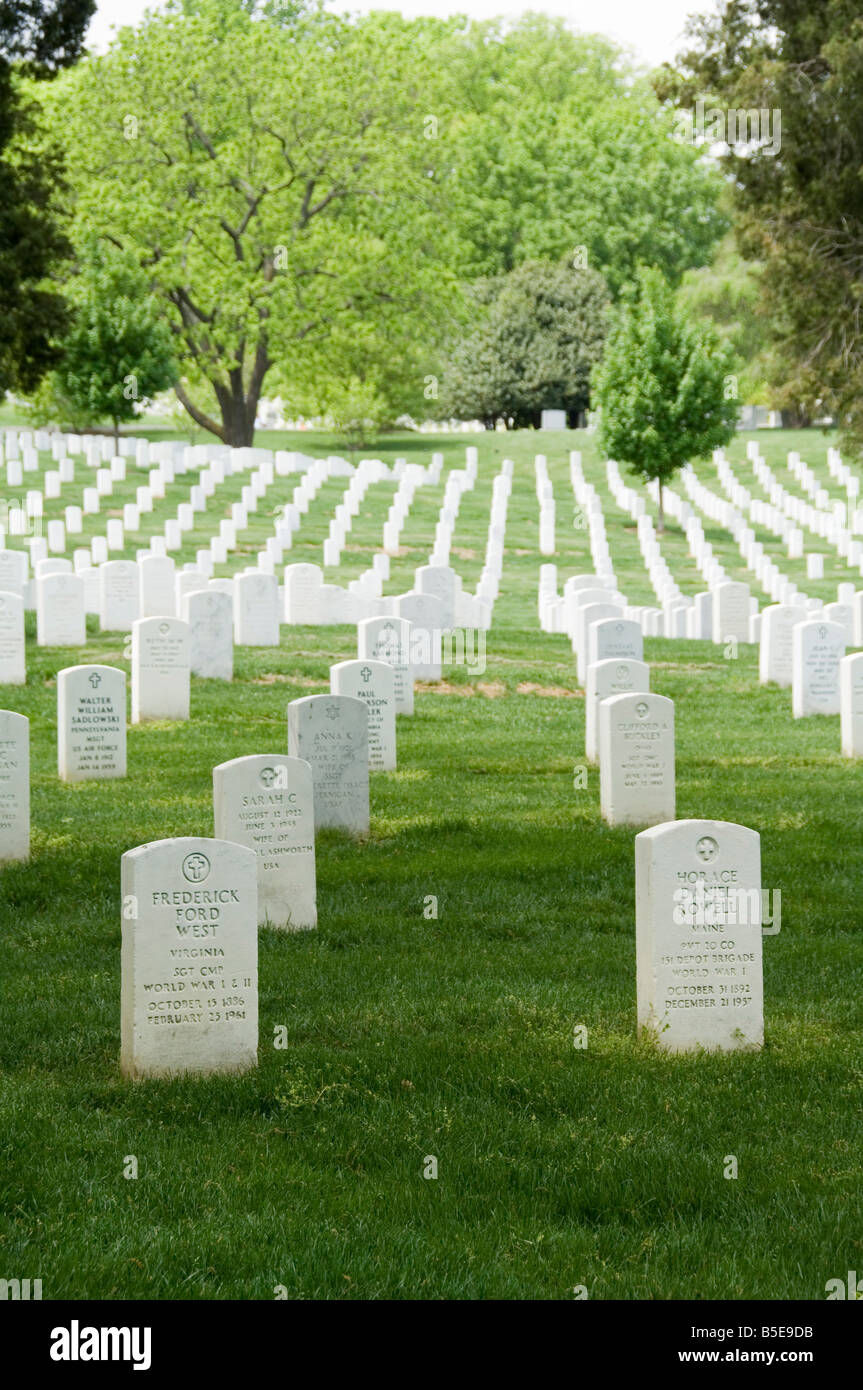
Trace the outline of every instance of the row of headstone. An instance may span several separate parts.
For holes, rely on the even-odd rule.
[[[801,559],[804,554],[804,530],[808,530],[822,542],[826,541],[847,564],[863,574],[863,544],[856,538],[863,524],[863,515],[857,507],[861,483],[842,462],[836,450],[827,449],[828,468],[836,479],[846,490],[847,501],[832,500],[827,489],[820,487],[813,473],[794,451],[788,454],[787,467],[811,498],[811,504],[787,491],[758,453],[757,442],[753,441],[748,454],[760,483],[769,496],[772,506],[753,500],[748,508],[754,520],[774,521],[770,528],[786,540],[789,557]],[[823,577],[823,552],[811,552],[806,556],[808,577]],[[749,498],[744,489],[738,488],[741,498]]]
[[[756,831],[718,821],[675,821],[674,712],[672,701],[648,693],[649,667],[607,662],[589,666],[586,716],[588,757],[599,751],[602,813],[610,824],[630,823],[652,826],[636,836],[636,918],[639,1033],[669,1051],[758,1048],[763,1044],[760,842]],[[712,565],[707,545],[694,544],[695,553],[712,587],[691,603],[663,586],[662,570],[654,570],[658,596],[663,600],[662,627],[651,614],[644,624],[645,634],[710,638],[719,643],[751,641],[753,601],[747,585],[730,582]],[[615,679],[632,690],[631,681],[642,683],[633,693],[612,694]],[[599,749],[594,745],[596,723],[599,727]],[[690,519],[682,509],[677,513],[684,524]],[[697,528],[688,531],[692,547]]]
[[[540,623],[544,631],[565,633],[570,636],[577,663],[577,673],[580,684],[585,684],[587,666],[593,658],[589,635],[592,624],[615,617],[637,625],[641,636],[659,636],[727,642],[753,640],[752,622],[757,603],[746,584],[721,579],[713,588],[689,598],[682,595],[675,587],[663,589],[663,608],[629,605],[617,589],[605,586],[597,573],[576,574],[566,580],[562,597],[556,591],[556,566],[543,564],[540,569],[539,604]],[[629,655],[636,659],[637,638],[632,637]]]
[[[283,467],[268,451],[191,450],[178,448],[164,452],[136,501],[124,510],[124,521],[108,520],[106,537],[94,537],[89,547],[75,552],[75,570],[85,581],[85,611],[97,613],[105,630],[129,630],[137,616],[182,616],[183,585],[205,584],[212,576],[214,562],[224,562],[228,550],[236,548],[236,537],[277,473],[300,470],[302,478],[259,557],[258,569],[270,576],[319,487],[330,477],[350,476],[350,483],[333,524],[345,526],[358,511],[363,492],[370,482],[396,475],[409,488],[439,480],[444,458],[436,454],[429,469],[399,461],[390,469],[378,460],[363,460],[355,470],[341,459],[306,460]],[[223,521],[208,550],[197,550],[197,576],[189,565],[176,575],[176,593],[171,596],[175,565],[167,551],[176,549],[213,492],[226,476],[250,465],[249,453],[261,456],[239,503],[232,504],[230,521]],[[372,581],[380,575],[378,561],[389,561],[381,552],[370,570],[344,588],[325,584],[318,566],[306,566],[314,575],[312,600],[300,616],[289,612],[288,622],[299,616],[313,622],[353,621],[389,611],[374,605],[381,592]],[[150,551],[138,554],[137,560],[109,560],[109,551],[122,549],[126,509],[137,513],[128,523],[134,527],[139,512],[152,510],[153,498],[164,498],[166,486],[181,472],[207,461],[187,503],[178,505],[176,520],[165,521],[165,537],[150,537]],[[507,496],[511,487],[512,463],[506,459],[495,481],[486,561],[476,596],[465,594],[459,600],[466,615],[456,620],[487,627],[500,571]],[[476,448],[467,449],[467,468],[450,472],[439,524],[449,535],[462,493],[476,483],[478,465]],[[98,469],[95,502],[84,511],[98,510],[99,497],[109,495],[115,480],[125,476],[125,458],[115,457],[109,469]],[[431,569],[447,569],[449,541],[436,542]],[[42,538],[29,542],[36,571],[45,562]],[[295,566],[287,566],[286,583],[292,585]],[[74,463],[64,458],[60,465],[74,472]],[[418,591],[433,592],[419,578]],[[58,485],[68,479],[58,474]],[[285,608],[293,607],[288,594]]]
[[[271,920],[261,902],[268,874],[286,871],[263,846],[275,831],[299,850],[293,866],[308,893],[314,875],[313,844],[300,814],[291,819],[284,797],[276,803],[270,789],[276,785],[287,797],[307,791],[308,769],[301,763],[264,756],[222,765],[214,771],[217,831],[223,824],[246,841],[190,837],[156,842],[128,851],[122,858],[121,1070],[130,1078],[243,1071],[256,1065],[258,1041],[257,924]],[[666,1051],[759,1049],[763,1044],[762,902],[759,835],[746,827],[710,819],[660,823],[636,836],[636,958],[638,1031]],[[313,894],[306,897],[306,916],[313,916]],[[275,888],[276,913],[282,912],[283,898]]]
[[[347,695],[321,696],[292,701],[288,708],[289,755],[249,755],[215,767],[213,773],[215,838],[166,840],[127,852],[122,861],[123,924],[121,1066],[124,1074],[136,1078],[191,1072],[242,1071],[257,1061],[257,924],[300,931],[317,926],[314,830],[333,825],[360,834],[368,830],[368,701]],[[392,685],[392,668],[377,662],[377,676]]]
[[[394,674],[391,666],[381,661],[354,660],[336,664],[331,671],[332,693],[291,702],[288,708],[288,734],[290,755],[307,763],[314,781],[315,828],[336,827],[361,835],[369,830],[369,769],[386,770],[396,767]],[[62,670],[58,675],[58,772],[61,779],[71,782],[126,776],[126,673],[104,665],[83,665]],[[188,634],[177,619],[140,620],[133,633],[132,723],[150,719],[180,719],[188,717]],[[30,766],[17,745],[29,727],[24,717],[8,711],[3,713],[11,769]],[[15,850],[19,816],[10,812],[4,824],[3,846]]]
[[[690,618],[694,616],[686,610],[691,609],[691,603],[675,592],[673,586],[670,591],[671,596],[666,595],[663,602],[663,609],[669,610],[665,615],[665,635],[674,636],[683,636],[702,635],[691,631]],[[592,552],[604,542],[596,540],[595,531],[599,527],[599,533],[603,533],[604,523],[602,522],[601,507],[594,493],[590,491],[590,485],[584,484],[582,474],[576,486],[585,486],[588,490],[587,496],[590,504],[587,510],[587,518],[591,534],[591,546]],[[254,481],[261,480],[261,486],[266,485],[273,469],[272,458],[262,461],[260,468],[256,470],[252,477]],[[156,473],[160,474],[159,480],[153,480],[158,491],[163,491],[162,485],[167,480],[173,478],[173,464],[164,463]],[[609,461],[608,468],[609,478],[613,487],[620,487],[619,471],[613,461]],[[681,503],[672,490],[668,490],[668,497],[669,507],[673,507],[675,501],[680,509],[685,508],[687,504]],[[577,456],[573,455],[571,459],[571,468],[574,478],[580,465],[577,461]],[[597,561],[598,572],[606,562],[606,557],[602,554],[593,556]],[[639,526],[643,520],[646,526],[653,526],[650,518],[644,516],[642,511],[639,515]],[[300,486],[312,487],[313,492],[318,483],[309,483],[308,476],[304,476],[303,482]],[[672,604],[678,608],[679,623],[672,620],[673,616],[671,609]],[[690,523],[695,524],[695,519],[691,517],[686,517],[687,534],[690,534]],[[637,499],[633,505],[637,514],[639,506],[643,506],[643,499]],[[718,566],[715,570],[715,578],[722,578],[722,569]],[[469,480],[472,475],[470,466],[464,471],[465,477]],[[321,461],[325,470],[331,467],[331,460]],[[357,470],[357,476],[361,471],[365,464],[371,465],[369,461],[364,461]],[[717,465],[721,473],[725,462],[720,459]],[[115,463],[122,464],[124,460],[120,459],[112,461],[112,470]],[[736,634],[739,640],[745,640],[742,631]],[[142,616],[150,615],[145,608],[140,611]],[[376,461],[372,461],[376,467],[385,467]],[[190,503],[191,511],[195,512],[195,505]],[[115,563],[122,565],[131,563],[120,561]],[[242,466],[247,466],[248,460],[243,460]],[[722,474],[724,482],[731,481]],[[311,473],[311,467],[307,467],[307,474]],[[336,586],[323,586],[335,590]],[[647,627],[643,627],[647,633],[651,630]],[[654,614],[650,613],[650,619],[654,619]],[[111,470],[103,470],[107,475]],[[154,556],[151,558],[165,558],[160,556]],[[160,472],[164,467],[164,476]],[[747,635],[751,635],[751,626]],[[350,475],[351,471],[348,467],[347,471]],[[265,468],[268,472],[265,477]],[[504,478],[496,481],[505,481]],[[305,462],[310,466],[310,461]],[[342,467],[341,461],[338,468]],[[281,471],[277,466],[276,471]],[[539,459],[536,466],[539,467]],[[203,487],[201,491],[207,491]],[[743,541],[743,545],[749,542]],[[685,616],[686,622],[682,622]]]
[[[168,585],[169,571],[156,571],[162,557],[145,562],[147,603],[142,603],[142,588],[137,586],[137,563],[117,561],[103,567],[99,620],[104,631],[132,631],[141,608],[163,608],[162,616],[169,620],[176,605],[193,632],[193,672],[214,678],[231,679],[233,664],[233,642],[245,646],[278,646],[280,641],[280,605],[276,577],[251,570],[231,580],[207,582],[204,576],[187,572],[176,575],[174,586]],[[426,566],[419,580],[427,587],[379,601],[378,606],[394,618],[408,618],[415,632],[410,656],[414,679],[436,680],[441,678],[441,639],[458,597],[455,572]],[[41,575],[36,582],[37,644],[44,647],[82,645],[86,640],[86,599],[84,579],[68,570]],[[331,606],[328,590],[335,586],[316,585],[309,572],[317,567],[298,565],[286,569],[286,610],[296,622],[312,617],[309,605],[314,597],[314,617],[319,621],[341,621],[345,615]],[[23,611],[13,594],[6,604],[0,639],[0,658],[11,673],[21,672],[23,659]],[[450,591],[446,597],[429,591],[442,585]],[[161,600],[156,579],[162,584]]]

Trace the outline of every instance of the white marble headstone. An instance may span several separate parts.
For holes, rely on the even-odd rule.
[[[238,575],[234,582],[234,638],[237,645],[252,646],[278,646],[280,641],[278,584],[274,575],[256,572]]]
[[[759,639],[759,680],[761,684],[773,683],[785,687],[791,687],[793,671],[792,653],[793,643],[793,628],[805,618],[805,609],[787,604],[772,604],[762,609]]]
[[[585,754],[588,762],[597,763],[599,756],[598,711],[600,702],[614,695],[636,692],[650,692],[650,668],[643,660],[623,659],[607,659],[590,664],[587,671],[585,698]]]
[[[432,565],[419,566],[415,572],[415,588],[418,592],[431,595],[439,599],[441,605],[440,614],[440,621],[443,631],[453,627],[456,621],[456,601],[460,582],[454,570],[448,565]]]
[[[846,630],[840,625],[816,619],[797,624],[793,630],[792,711],[794,719],[818,714],[833,715],[840,713],[839,684],[839,664],[846,652]]]
[[[655,826],[636,835],[636,935],[638,1030],[667,1051],[758,1049],[763,1045],[762,922],[760,844],[759,833],[736,824],[710,820],[685,820]]]
[[[863,652],[856,652],[843,657],[839,664],[841,749],[843,757],[854,758],[863,757]]]
[[[126,777],[126,676],[124,670],[102,665],[79,665],[59,671],[57,679],[58,773],[62,780],[71,782]]]
[[[311,766],[303,760],[281,754],[245,756],[216,766],[213,771],[215,830],[217,838],[231,840],[255,851],[257,858],[259,923],[289,930],[311,929],[317,926],[313,780]]]
[[[598,586],[595,581],[592,585],[584,585],[564,591],[564,630],[571,638],[573,652],[578,654],[583,635],[583,626],[580,616],[580,610],[588,606],[603,604],[609,606],[613,611],[621,607],[618,594],[614,590]]]
[[[614,615],[590,623],[587,631],[588,665],[609,659],[643,661],[643,635],[640,624],[633,620]]]
[[[233,601],[230,595],[207,587],[185,594],[182,601],[182,618],[188,623],[190,630],[190,667],[192,674],[202,678],[228,680],[233,679]]]
[[[173,618],[176,614],[175,593],[176,566],[173,558],[167,555],[147,554],[138,561],[139,577],[140,617],[164,616]]]
[[[23,601],[21,595],[15,592],[0,590],[0,684],[18,685],[26,683],[25,629]]]
[[[396,714],[413,714],[414,708],[413,682],[410,661],[410,622],[403,618],[383,616],[367,618],[357,624],[358,644],[358,657],[387,662],[393,669],[396,709]]]
[[[321,597],[320,593],[323,583],[323,573],[319,566],[309,563],[297,563],[286,566],[284,572],[284,606],[285,622],[292,624],[319,624],[321,620]]]
[[[187,595],[195,591],[206,589],[208,584],[208,575],[198,568],[178,570],[175,575],[175,611],[178,617],[184,617],[184,600]]]
[[[442,613],[440,600],[433,595],[410,592],[393,598],[394,615],[408,620],[411,624],[410,637],[410,655],[413,680],[438,681],[442,676]]]
[[[674,702],[666,697],[649,693],[614,695],[599,704],[600,789],[602,817],[610,825],[652,825],[675,818],[675,768]]]
[[[20,550],[0,549],[0,591],[16,593],[23,597],[24,591],[28,577],[28,557],[26,551]]]
[[[55,573],[36,582],[37,646],[82,646],[86,640],[84,584],[80,576],[68,573]]]
[[[385,662],[355,659],[334,664],[330,669],[330,685],[332,694],[350,696],[363,700],[366,704],[368,713],[368,756],[370,770],[394,770],[397,764],[396,743],[396,713],[393,668]]]
[[[193,837],[161,840],[130,850],[122,856],[122,947],[121,1068],[126,1077],[139,1078],[179,1074],[241,1071],[256,1066],[258,1035],[257,945],[257,866],[255,853],[242,845],[214,839]]]
[[[132,724],[154,720],[185,720],[189,718],[190,700],[190,658],[191,636],[188,624],[177,618],[154,617],[136,621],[132,630]]]
[[[30,857],[30,780],[29,757],[29,719],[17,712],[0,710],[0,861],[25,860]]]
[[[587,667],[589,663],[589,650],[590,630],[593,625],[603,621],[622,619],[622,615],[617,605],[602,603],[580,605],[575,611],[575,635],[573,639],[573,648],[575,652],[578,682],[583,688],[586,678]]]
[[[99,565],[99,614],[100,626],[103,631],[114,631],[129,632],[140,613],[139,579],[137,563],[133,561],[115,560]]]
[[[713,643],[727,643],[730,638],[734,638],[739,642],[747,643],[749,638],[750,590],[746,582],[726,581],[716,586],[713,591]]]
[[[312,766],[316,828],[340,828],[359,835],[367,833],[370,825],[369,796],[368,717],[366,703],[352,697],[320,694],[295,700],[288,704],[288,749],[290,756],[306,760]]]

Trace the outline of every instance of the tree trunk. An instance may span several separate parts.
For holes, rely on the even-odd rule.
[[[242,392],[242,385],[238,391],[217,388],[216,392],[222,417],[222,428],[221,435],[223,442],[233,448],[248,447],[253,444],[257,399],[252,400]]]
[[[212,433],[225,444],[233,448],[250,447],[254,441],[255,420],[265,375],[271,363],[267,353],[265,340],[262,336],[258,344],[248,384],[244,383],[242,367],[237,365],[227,373],[227,382],[223,379],[212,381],[221,416],[221,425],[203,411],[189,397],[181,383],[174,386],[175,394],[193,420],[202,428]]]
[[[658,479],[658,512],[657,533],[661,535],[664,531],[663,487],[662,480]]]
[[[187,394],[181,383],[174,386],[176,396],[193,421],[203,429],[214,435],[225,444],[234,448],[249,447],[253,444],[258,395],[253,398],[241,389],[232,391],[231,386],[213,383],[221,415],[221,424],[201,410]]]
[[[115,417],[113,420],[113,432],[116,452],[119,452],[119,437],[120,433],[119,428],[119,422]]]

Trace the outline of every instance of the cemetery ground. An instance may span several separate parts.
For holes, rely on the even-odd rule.
[[[212,766],[243,754],[286,750],[287,701],[327,690],[330,664],[357,654],[353,628],[283,628],[280,649],[237,648],[232,684],[193,679],[190,722],[129,727],[127,780],[61,784],[56,771],[56,672],[84,660],[129,668],[127,638],[88,627],[87,648],[38,650],[29,613],[27,687],[0,687],[0,703],[31,718],[33,859],[0,872],[3,962],[1,1247],[4,1270],[43,1280],[43,1298],[270,1299],[281,1285],[289,1298],[567,1299],[582,1285],[591,1299],[821,1299],[827,1281],[863,1264],[860,1164],[863,1087],[863,770],[839,754],[838,716],[791,720],[791,691],[758,686],[757,648],[646,638],[652,690],[676,701],[678,816],[732,820],[761,832],[763,886],[781,892],[781,931],[764,938],[765,1049],[759,1054],[668,1056],[635,1040],[634,830],[601,823],[597,769],[584,779],[584,706],[567,637],[541,634],[535,613],[540,558],[532,457],[546,451],[556,494],[558,576],[590,569],[586,531],[572,524],[567,448],[582,448],[586,474],[602,492],[617,579],[633,603],[652,600],[631,520],[613,506],[591,436],[529,434],[406,436],[364,452],[426,462],[435,448],[457,467],[469,442],[479,446],[479,481],[459,512],[451,560],[471,589],[482,565],[492,477],[502,456],[516,459],[503,576],[483,672],[451,666],[441,687],[418,690],[415,716],[398,720],[399,770],[371,773],[372,834],[358,842],[329,831],[317,836],[318,930],[294,934],[260,931],[260,1066],[244,1076],[130,1083],[119,1076],[120,857],[127,849],[161,837],[212,834]],[[427,558],[442,488],[419,491],[386,592],[398,592]],[[389,497],[369,495],[344,555],[339,583],[363,570],[379,540]],[[827,479],[823,435],[762,432],[764,457],[777,472],[791,448]],[[321,489],[286,561],[315,560],[343,480]],[[703,587],[681,531],[671,523],[661,549],[687,593]],[[259,445],[336,453],[332,439],[262,434]],[[731,578],[748,578],[726,532],[704,526]],[[827,564],[824,582],[804,581],[808,592],[831,597],[848,572]],[[727,450],[741,479],[754,488],[743,435]],[[698,464],[699,476],[715,487],[713,465]]]

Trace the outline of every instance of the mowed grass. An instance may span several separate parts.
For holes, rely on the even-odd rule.
[[[863,878],[863,768],[839,758],[838,718],[791,720],[790,692],[759,687],[753,647],[728,661],[713,644],[647,640],[653,689],[676,700],[678,815],[736,820],[761,832],[764,886],[782,892],[782,931],[764,939],[766,1044],[761,1055],[667,1057],[635,1040],[634,832],[602,825],[597,771],[577,790],[573,768],[583,763],[584,708],[566,638],[541,634],[536,618],[537,512],[531,457],[544,448],[558,499],[559,577],[588,568],[586,533],[567,524],[572,495],[559,435],[397,440],[374,455],[425,460],[436,447],[457,467],[466,442],[480,446],[480,482],[459,513],[452,559],[471,588],[482,564],[492,478],[502,456],[517,460],[502,588],[483,672],[452,667],[442,689],[419,691],[414,718],[399,720],[399,771],[372,774],[372,834],[359,843],[331,833],[318,836],[319,931],[260,934],[260,1067],[246,1076],[129,1084],[119,1076],[120,924],[119,858],[128,847],[167,836],[212,833],[211,767],[234,756],[285,749],[288,700],[326,689],[329,664],[356,652],[351,629],[284,629],[279,650],[238,649],[234,683],[194,681],[190,722],[129,728],[129,778],[67,787],[56,779],[56,671],[90,658],[127,668],[123,635],[90,633],[86,650],[38,651],[30,631],[26,688],[0,687],[0,702],[31,717],[33,860],[0,870],[3,967],[0,1277],[42,1278],[44,1298],[272,1299],[280,1286],[290,1298],[567,1299],[582,1285],[593,1299],[823,1298],[825,1282],[862,1266],[860,1119],[863,1096],[863,941],[859,900]],[[581,437],[588,474],[601,490],[620,584],[638,602],[652,597],[629,519],[613,507],[591,438]],[[442,489],[418,494],[387,592],[396,592],[427,557]],[[378,544],[391,489],[378,488],[356,524],[356,572]],[[315,558],[341,485],[313,506],[288,559]],[[822,437],[761,436],[773,450],[801,447],[807,462],[824,463]],[[676,574],[677,545],[682,575],[686,546],[673,527],[662,545]],[[718,533],[716,550],[736,578],[739,556]],[[332,453],[334,443],[302,439],[280,446]],[[742,439],[729,451],[749,486]],[[738,1179],[724,1178],[727,1155],[738,1158]],[[123,1177],[129,1155],[138,1158],[138,1179]],[[698,465],[699,476],[716,488],[713,465]],[[576,1025],[587,1028],[587,1048],[573,1046]]]

